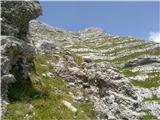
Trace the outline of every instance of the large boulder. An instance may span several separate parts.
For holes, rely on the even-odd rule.
[[[60,58],[59,62],[55,65],[55,72],[60,76],[64,78],[68,82],[78,86],[82,86],[86,89],[84,90],[89,92],[85,93],[90,97],[90,101],[94,104],[95,110],[97,114],[97,118],[100,119],[116,120],[119,119],[129,120],[130,119],[140,119],[141,114],[140,114],[138,110],[139,102],[137,99],[137,95],[135,93],[133,89],[133,86],[129,84],[129,80],[121,75],[118,71],[118,70],[113,67],[109,64],[101,62],[102,63],[87,63],[85,62],[80,66],[77,65],[72,57],[73,56],[65,55],[64,54],[64,58]]]
[[[29,75],[33,65],[32,66],[32,61],[35,55],[35,51],[34,47],[30,44],[30,40],[28,39],[27,38],[28,27],[29,21],[38,17],[41,13],[41,9],[40,5],[38,1],[2,1],[1,4],[2,9],[1,7],[2,14],[1,12],[2,20],[2,30],[1,32],[2,36],[0,37],[1,43],[1,91],[2,101],[1,99],[2,105],[2,113],[1,115],[3,116],[6,110],[5,108],[9,101],[7,95],[9,87],[12,83],[17,82],[17,83],[25,86],[26,82],[30,82]]]
[[[41,41],[37,41],[35,44],[36,49],[41,52],[43,53],[54,52],[56,50],[56,46],[54,42],[55,41],[45,40],[39,40]]]
[[[30,0],[31,1],[2,1],[1,4],[2,9],[1,7],[2,14],[1,12],[2,20],[2,30],[1,34],[4,35],[14,36],[20,38],[25,38],[28,31],[29,23],[29,21],[36,18],[40,15],[42,14],[41,9],[41,7],[38,1],[34,1]]]
[[[84,62],[85,62],[89,63],[93,61],[91,57],[89,56],[86,56],[82,57]]]
[[[32,61],[35,55],[35,51],[33,46],[31,44],[24,41],[15,37],[9,36],[1,36],[1,83],[2,101],[2,112],[4,112],[4,110],[3,105],[8,102],[7,91],[8,93],[8,86],[17,81],[19,81],[19,84],[25,84],[29,77],[29,72],[31,71],[32,65]]]

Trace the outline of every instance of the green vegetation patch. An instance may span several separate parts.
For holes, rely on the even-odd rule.
[[[152,97],[148,98],[144,98],[144,101],[160,101],[160,98],[156,95],[152,95]]]
[[[105,55],[115,54],[116,56],[116,54],[121,52],[122,51],[126,49],[130,50],[141,49],[146,45],[150,44],[148,43],[144,43],[139,45],[134,46],[130,46],[123,48],[116,49],[113,51],[105,53]]]
[[[108,62],[106,60],[98,59],[97,59],[92,62],[96,63],[103,62]]]
[[[133,77],[138,75],[139,74],[138,70],[137,72],[134,72],[129,69],[123,69],[122,72],[126,77]]]
[[[141,111],[146,113],[147,114],[143,116],[142,119],[143,120],[157,120],[157,117],[152,115],[150,112],[150,110],[143,110]]]
[[[144,81],[140,81],[136,80],[132,81],[132,84],[136,86],[147,88],[150,88],[155,87],[155,88],[160,86],[160,76],[158,75],[159,76],[150,77],[146,80]]]
[[[144,117],[143,115],[143,120],[157,120],[157,117],[152,115],[145,115]]]
[[[29,85],[21,86],[17,83],[12,86],[9,91],[10,104],[8,105],[7,110],[6,116],[2,119],[5,120],[58,120],[63,119],[74,120],[72,119],[79,120],[92,120],[96,119],[96,116],[93,110],[94,110],[93,106],[90,102],[86,102],[80,103],[75,101],[69,93],[77,91],[77,89],[72,89],[66,86],[67,83],[61,78],[53,74],[51,77],[43,76],[42,74],[49,71],[52,72],[54,66],[50,67],[49,66],[48,60],[57,60],[54,55],[49,55],[45,56],[41,55],[37,55],[37,56],[34,61],[35,72],[32,74],[30,76],[31,85]],[[72,113],[62,102],[64,100],[70,102],[73,106],[77,108],[77,114]],[[48,67],[41,66],[41,64],[44,64],[48,66]]]
[[[39,74],[39,75],[43,75],[41,74],[45,72],[45,71],[49,71],[53,72],[54,66],[53,67],[52,63],[57,63],[59,59],[59,56],[55,54],[42,54],[44,55],[38,54],[34,60],[33,59],[34,64],[34,68],[35,72]]]
[[[75,62],[79,65],[81,65],[81,64],[83,61],[82,57],[77,55],[75,54],[77,53],[71,52],[71,54]]]
[[[142,52],[137,52],[130,55],[115,59],[110,61],[111,62],[117,63],[120,64],[127,61],[131,59],[134,59],[142,55],[156,55],[154,56],[159,55],[160,55],[160,48],[156,48]]]

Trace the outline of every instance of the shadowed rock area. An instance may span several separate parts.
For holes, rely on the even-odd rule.
[[[35,55],[35,50],[29,39],[27,39],[27,34],[30,20],[35,19],[41,14],[41,9],[40,5],[38,1],[18,1],[20,2],[14,1],[2,1],[1,4],[2,9],[1,7],[2,13],[1,12],[2,19],[2,23],[1,21],[2,26],[1,37],[1,79],[2,101],[2,116],[5,111],[5,105],[7,104],[8,100],[7,94],[8,90],[8,88],[12,83],[17,82],[17,84],[21,84],[21,85],[25,86],[26,83],[30,81],[29,78],[29,72],[31,71],[32,67],[32,61]]]

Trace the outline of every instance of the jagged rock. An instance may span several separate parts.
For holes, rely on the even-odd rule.
[[[79,96],[74,96],[73,99],[75,99],[77,101],[83,102],[83,100],[84,102],[83,97]]]
[[[68,59],[65,59],[65,55],[63,59],[62,57],[59,62],[55,67],[55,72],[69,82],[71,82],[77,84],[86,84],[86,83],[90,85],[91,86],[84,89],[91,89],[88,91],[92,91],[89,96],[91,101],[94,103],[95,109],[100,119],[110,119],[114,117],[114,119],[139,119],[140,117],[137,111],[136,110],[138,106],[137,96],[135,94],[133,90],[132,92],[132,87],[129,83],[129,81],[127,82],[126,78],[122,77],[117,71],[117,70],[110,65],[106,63],[85,63],[82,68],[78,68],[78,66],[77,65],[73,66],[69,64],[75,62],[73,61],[67,61],[69,60],[73,60],[72,58]],[[78,82],[76,81],[82,81],[82,83]],[[68,55],[67,55],[67,57],[72,57]],[[114,77],[118,75],[119,77]]]
[[[3,75],[1,79],[1,82],[6,84],[10,84],[15,82],[16,81],[15,77],[11,74],[7,74],[9,75]]]
[[[73,99],[82,102],[90,100],[94,105],[94,109],[97,115],[97,119],[120,120],[130,120],[141,119],[144,114],[140,112],[143,110],[148,110],[159,119],[159,109],[160,111],[159,101],[143,102],[145,98],[151,98],[152,100],[153,95],[160,97],[160,87],[152,88],[133,87],[130,83],[130,79],[137,80],[139,82],[145,82],[146,79],[150,79],[152,77],[148,73],[157,73],[154,77],[158,75],[160,70],[160,63],[159,56],[154,57],[152,56],[142,57],[137,59],[129,60],[127,63],[125,59],[121,61],[121,58],[128,58],[133,55],[133,57],[142,53],[147,54],[151,53],[144,53],[147,51],[158,50],[153,54],[157,55],[159,50],[160,44],[155,44],[151,42],[139,40],[131,37],[111,36],[105,33],[102,29],[96,28],[90,28],[77,32],[72,32],[50,26],[42,22],[35,20],[29,20],[34,19],[41,14],[41,7],[38,1],[2,1],[2,35],[11,35],[1,37],[1,52],[2,54],[1,59],[2,89],[2,114],[5,110],[4,106],[8,104],[7,94],[9,85],[18,80],[19,83],[24,84],[32,67],[32,61],[35,55],[35,51],[33,47],[30,43],[30,39],[37,49],[43,53],[49,52],[50,53],[55,50],[61,58],[58,63],[54,63],[51,61],[46,62],[55,67],[55,72],[66,80],[71,89],[83,88],[85,95],[81,92],[72,91],[74,93],[69,93]],[[130,70],[141,73],[139,75],[133,76],[129,79],[120,74],[118,70],[108,63],[104,60],[123,65],[126,67],[135,67]],[[71,52],[68,52],[68,49],[78,55],[82,56],[84,62],[80,66],[75,62],[73,57],[71,57]],[[77,113],[77,109],[70,103],[63,100],[63,104],[69,108],[73,113]],[[52,77],[52,73],[47,71],[42,74],[43,77]],[[94,63],[95,60],[105,61],[106,62]],[[58,46],[60,51],[61,50],[66,52],[63,54],[57,50]],[[49,66],[42,64],[41,66],[45,68]],[[56,87],[56,93],[60,93]],[[14,74],[18,72],[18,77]],[[28,22],[30,22],[28,28]],[[27,116],[31,116],[28,113]]]
[[[2,112],[1,110],[2,114],[2,115],[6,112],[6,108],[5,110],[6,104],[7,106],[9,102],[7,94],[8,90],[8,85],[15,82],[16,79],[15,78],[12,74],[5,74],[7,75],[2,75],[1,78],[1,104],[2,104],[1,108]]]
[[[92,60],[89,56],[85,56],[84,58],[83,56],[83,61],[88,63],[92,62]]]
[[[1,75],[2,79],[1,83],[2,105],[2,113],[1,115],[3,116],[6,110],[5,109],[6,104],[4,104],[8,102],[7,92],[8,94],[8,86],[12,83],[16,81],[18,81],[18,85],[19,84],[25,85],[27,80],[29,80],[29,72],[31,71],[32,65],[32,61],[35,55],[35,50],[33,46],[29,43],[29,39],[27,39],[28,25],[30,20],[33,19],[37,18],[41,13],[41,9],[40,5],[38,1],[2,1],[1,4],[2,10],[1,8],[2,14],[1,13],[2,19],[2,32],[1,32],[3,36],[1,36],[1,61],[2,59],[1,68]]]
[[[35,54],[35,52],[34,48],[32,44],[24,41],[21,39],[15,38],[17,37],[7,36],[1,36],[1,43],[2,55],[5,56],[9,56],[7,57],[11,58],[15,57],[16,54],[18,56],[19,54],[23,56],[28,56],[25,58],[29,59],[33,59]]]
[[[29,36],[28,34],[29,39],[32,39],[30,40],[34,42],[32,43],[40,42],[42,40],[48,40],[54,42],[55,45],[57,46],[61,46],[66,47],[62,44],[68,43],[72,43],[72,41],[76,41],[79,39],[75,37],[78,36],[71,32],[68,32],[64,30],[57,28],[55,28],[42,22],[36,20],[32,20],[31,22],[30,20],[29,29]]]
[[[141,57],[134,60],[129,61],[124,64],[124,67],[129,67],[142,65],[147,64],[156,63],[160,63],[160,59],[159,59],[155,57],[151,58],[153,57],[147,57],[141,58]]]
[[[25,38],[28,31],[28,27],[29,23],[30,20],[34,19],[40,15],[41,15],[41,7],[38,1],[6,1],[2,1],[1,5],[2,9],[1,8],[2,14],[1,13],[2,19],[2,35],[6,35],[13,36],[20,38]]]
[[[16,80],[14,79],[18,79],[21,80],[22,83],[20,84],[25,84],[25,82],[28,78],[29,72],[30,72],[32,67],[32,63],[29,61],[32,61],[35,55],[35,51],[32,45],[22,40],[15,38],[16,37],[1,36],[1,47],[2,51],[1,53],[2,57],[1,70],[1,74],[2,78],[3,78],[1,82],[2,86],[1,91],[2,89],[2,98],[3,100],[7,100],[8,85],[15,82]],[[15,74],[19,76],[14,77]]]
[[[37,20],[33,20],[31,21],[30,22],[29,33],[29,37],[34,43],[41,40],[49,39],[49,40],[54,42],[56,46],[62,46],[66,48],[72,44],[73,44],[82,40],[84,41],[86,40],[93,39],[97,39],[99,37],[104,37],[106,35],[104,31],[102,29],[98,28],[93,28],[95,27],[90,28],[77,32],[73,32],[64,30],[59,28],[53,27],[47,24]],[[68,46],[65,44],[69,44]]]
[[[75,87],[75,84],[71,82],[67,84],[71,87]]]
[[[89,38],[95,39],[99,37],[104,37],[102,36],[106,35],[102,29],[94,27],[89,27],[91,28],[87,28],[79,32],[80,38],[80,40],[86,40],[91,39]]]
[[[83,88],[89,88],[90,87],[89,83],[83,83]]]
[[[30,61],[34,58],[35,54],[35,51],[32,45],[31,44],[24,41],[20,39],[18,39],[14,37],[5,36],[1,36],[1,45],[2,53],[1,51],[2,57],[1,72],[2,78],[7,78],[4,76],[12,76],[13,73],[9,73],[15,71],[17,71],[19,75],[20,73],[20,78],[25,80],[26,79],[28,78],[28,73],[31,66],[31,63],[28,61]],[[2,81],[2,84],[5,83],[5,81]],[[11,80],[14,81],[16,80]],[[6,82],[9,83],[11,82]],[[3,90],[2,93],[3,95]]]
[[[54,52],[56,50],[56,46],[54,42],[52,41],[46,40],[42,40],[38,42],[37,41],[35,45],[37,49],[41,52],[49,53],[50,52]]]

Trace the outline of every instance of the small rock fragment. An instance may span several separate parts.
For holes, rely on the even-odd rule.
[[[77,113],[77,110],[70,102],[66,101],[62,100],[64,101],[62,101],[64,105],[74,113]]]

